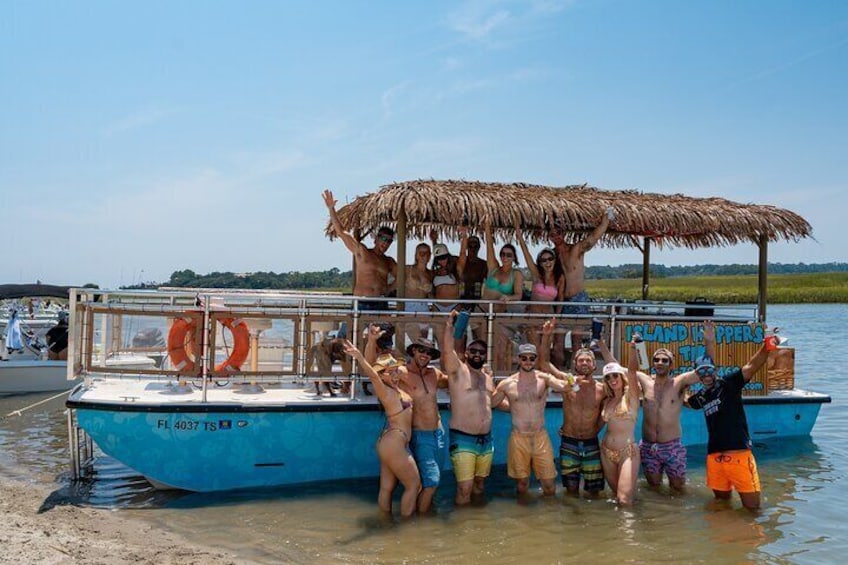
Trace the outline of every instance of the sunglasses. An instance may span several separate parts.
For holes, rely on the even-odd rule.
[[[429,349],[421,347],[413,347],[413,349],[412,349],[414,353],[424,354],[432,357],[432,351]]]
[[[655,363],[664,364],[670,364],[671,360],[669,358],[665,357],[655,357],[651,360]]]
[[[616,373],[612,373],[605,376],[604,379],[608,381],[616,380],[620,378],[621,376],[620,374]]]
[[[531,361],[535,361],[537,357],[536,356],[524,355],[519,355],[518,358],[521,361],[526,362]]]
[[[706,366],[704,367],[700,367],[696,369],[696,373],[701,377],[710,376],[714,374],[715,372],[715,367]]]
[[[551,263],[552,263],[556,260],[552,257],[545,257],[539,260],[540,264]]]
[[[487,353],[485,349],[473,348],[469,348],[468,351],[471,355],[480,356],[485,356]]]
[[[380,235],[382,236],[378,236],[378,239],[383,242],[391,244],[393,242],[393,238],[388,236]]]

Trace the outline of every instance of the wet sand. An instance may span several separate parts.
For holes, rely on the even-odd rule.
[[[73,563],[108,564],[142,563],[171,564],[211,564],[215,565],[251,563],[226,552],[196,544],[180,536],[114,510],[68,505],[49,506],[46,502],[52,492],[44,484],[0,477],[0,563],[29,563],[50,564]]]

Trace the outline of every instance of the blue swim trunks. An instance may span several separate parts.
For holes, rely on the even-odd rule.
[[[564,304],[561,309],[561,314],[588,314],[590,313],[588,305],[572,305]],[[590,295],[584,290],[570,298],[564,299],[564,302],[590,302]]]
[[[444,466],[445,454],[445,434],[441,426],[435,430],[413,430],[410,446],[420,474],[423,488],[436,487],[440,482],[441,471]]]

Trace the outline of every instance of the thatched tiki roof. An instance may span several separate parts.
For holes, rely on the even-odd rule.
[[[742,204],[721,198],[702,198],[641,192],[636,190],[609,191],[583,185],[552,187],[519,183],[508,184],[458,180],[418,180],[385,185],[378,192],[359,197],[338,211],[339,220],[347,231],[364,235],[384,225],[394,227],[398,233],[398,256],[403,263],[408,236],[427,241],[431,230],[436,230],[441,240],[457,240],[459,227],[466,225],[471,233],[481,234],[485,221],[491,225],[496,237],[511,240],[516,226],[521,227],[528,242],[547,244],[550,230],[555,226],[563,231],[567,240],[577,240],[600,223],[607,207],[613,206],[615,217],[599,244],[612,247],[637,247],[643,252],[643,298],[648,299],[650,252],[651,245],[693,248],[724,246],[747,242],[759,245],[759,318],[764,322],[767,296],[767,243],[783,240],[796,241],[812,236],[812,228],[805,219],[791,211],[767,205]],[[399,269],[398,290],[402,297],[405,278],[403,269]],[[333,238],[333,226],[329,223],[325,233]]]
[[[811,236],[812,228],[806,220],[791,211],[766,205],[742,204],[720,198],[702,198],[641,192],[634,190],[610,191],[586,186],[551,187],[518,183],[511,184],[448,180],[418,180],[385,185],[377,192],[360,196],[337,212],[346,229],[365,233],[376,230],[380,225],[396,226],[401,211],[405,212],[407,236],[426,240],[431,229],[436,229],[442,239],[457,239],[457,227],[467,225],[472,233],[480,233],[485,219],[490,222],[497,236],[510,239],[517,224],[526,232],[525,237],[535,243],[547,241],[548,232],[555,223],[574,239],[596,227],[608,205],[615,208],[616,216],[600,244],[615,247],[634,246],[633,236],[648,237],[660,245],[693,248],[731,245],[744,242],[759,244],[763,241],[798,240]],[[328,225],[326,233],[332,238],[332,227]]]

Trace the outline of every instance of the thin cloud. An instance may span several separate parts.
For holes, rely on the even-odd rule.
[[[116,120],[104,127],[103,134],[107,137],[145,127],[160,121],[169,115],[173,114],[173,110],[157,107],[153,107],[137,111],[134,113]]]
[[[574,0],[535,0],[531,2],[510,0],[470,0],[446,16],[447,27],[471,41],[482,43],[493,43],[495,35],[518,34],[523,32],[525,28],[534,26],[535,22],[564,10],[574,5]]]

